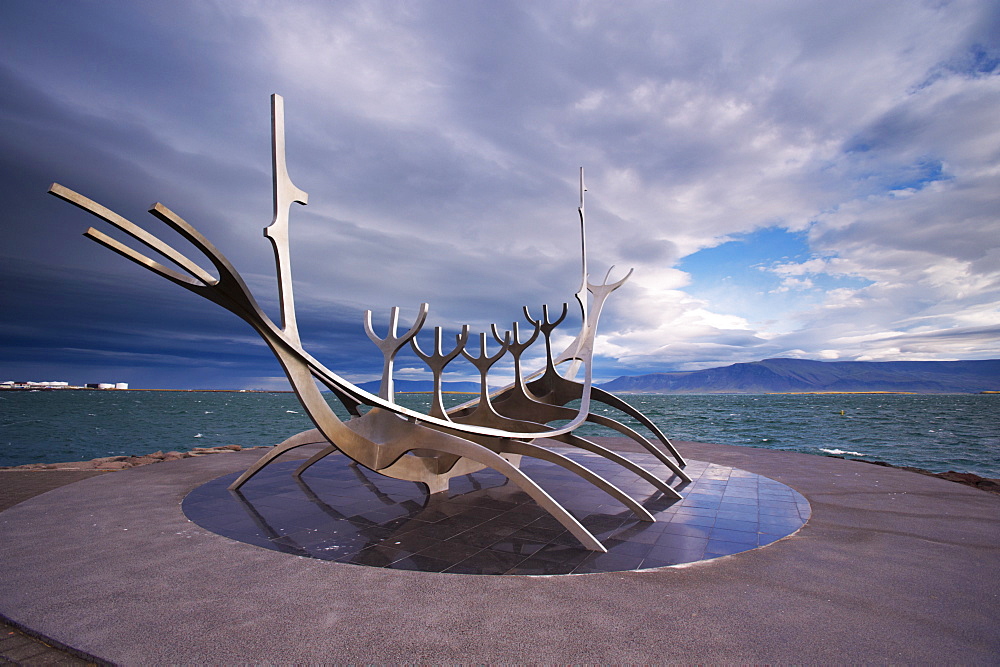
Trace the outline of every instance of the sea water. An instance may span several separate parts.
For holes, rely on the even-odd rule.
[[[937,472],[953,470],[1000,478],[1000,395],[902,395],[880,394],[761,395],[646,395],[622,396],[650,418],[669,438],[819,454],[830,454],[918,467]],[[244,446],[273,445],[312,425],[294,394],[245,392],[65,391],[0,392],[0,467],[40,462],[75,461],[114,455],[131,455],[232,444]],[[425,411],[431,398],[425,394],[401,394],[396,399],[404,405]],[[634,421],[618,411],[595,404],[594,409],[642,431]],[[583,435],[617,435],[605,429],[586,424],[579,432]],[[447,395],[449,405],[471,398],[467,395]],[[333,396],[328,399],[342,417],[347,415]]]

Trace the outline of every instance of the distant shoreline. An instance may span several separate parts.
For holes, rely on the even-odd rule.
[[[815,395],[838,394],[882,394],[905,395],[921,395],[920,392],[902,391],[793,391],[789,392],[764,392],[769,395]]]

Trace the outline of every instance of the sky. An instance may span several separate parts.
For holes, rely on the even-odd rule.
[[[265,309],[277,319],[274,255],[261,230],[271,222],[270,94],[284,96],[288,171],[310,203],[293,207],[289,231],[298,320],[305,350],[353,382],[378,379],[383,361],[362,328],[365,309],[373,309],[376,332],[384,335],[390,307],[399,305],[404,329],[425,300],[431,311],[420,341],[429,348],[431,326],[509,329],[522,310],[571,302],[580,284],[579,167],[586,168],[587,249],[592,282],[635,274],[607,300],[595,348],[595,378],[704,368],[776,357],[866,361],[1000,358],[1000,4],[994,1],[516,2],[292,2],[176,0],[169,3],[7,0],[0,4],[0,313],[0,380],[119,382],[146,388],[288,388],[279,366],[249,327],[233,315],[104,249],[81,235],[91,225],[111,234],[110,226],[46,193],[54,181],[88,196],[196,258],[201,258],[146,211],[159,201],[192,223],[232,261]],[[419,359],[401,353],[396,379],[429,379]],[[580,326],[573,307],[555,342],[567,345]],[[447,380],[474,379],[473,366],[457,361],[448,367]],[[509,356],[495,367],[495,381],[510,377]],[[542,360],[538,345],[529,351],[529,366]]]

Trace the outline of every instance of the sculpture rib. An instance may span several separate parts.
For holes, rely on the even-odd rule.
[[[245,471],[227,488],[232,491],[237,490],[262,469],[272,461],[290,450],[303,446],[327,441],[317,428],[297,434],[276,445]]]
[[[185,284],[196,285],[199,284],[157,262],[93,228],[88,228],[84,235],[124,257],[174,282]]]
[[[505,446],[505,450],[517,454],[525,455],[558,465],[574,473],[621,502],[639,516],[642,521],[655,522],[655,518],[641,505],[612,483],[575,461],[558,453],[530,443],[516,441],[512,441]]]
[[[647,511],[609,481],[569,458],[533,443],[517,440],[502,440],[496,447],[498,453],[510,453],[532,457],[562,466],[623,503],[646,520],[654,520],[644,518],[649,516]],[[489,423],[511,426],[518,425],[524,429],[537,428],[540,435],[547,427],[541,424],[509,419],[498,414],[486,414]],[[489,443],[470,435],[471,440],[491,449]],[[629,462],[626,468],[634,471],[636,464]],[[670,487],[657,479],[658,488],[662,486]],[[654,476],[645,470],[643,477]],[[471,416],[463,419],[475,418]],[[560,440],[564,437],[558,436]]]
[[[558,405],[562,405],[576,399],[580,385],[555,374],[550,376],[546,376],[528,384],[528,388],[535,394],[541,396],[544,400]],[[662,463],[668,467],[685,482],[691,482],[690,477],[665,453],[645,438],[639,442],[648,452],[652,454]],[[598,400],[623,411],[630,410],[630,416],[636,410],[624,402],[598,388],[592,388],[592,394]],[[618,400],[619,406],[604,400],[607,395]],[[640,422],[647,427],[648,423]]]
[[[580,436],[573,434],[566,434],[558,437],[560,441],[586,451],[597,454],[629,470],[645,480],[668,496],[675,499],[680,499],[684,497],[666,481],[642,466],[621,455]]]
[[[302,433],[314,434],[313,437],[314,442],[309,444],[325,444],[325,447],[311,456],[304,462],[293,472],[293,476],[300,477],[310,467],[324,458],[339,451],[336,446],[328,442],[316,428]]]
[[[533,397],[520,380],[516,379],[514,383],[505,388],[506,393],[491,397],[497,411],[505,416],[516,420],[533,421],[544,424],[554,421],[570,419],[575,412],[571,409],[560,405],[540,401]],[[690,482],[689,476],[676,464],[661,453],[657,455],[655,446],[640,434],[628,426],[608,417],[591,413],[587,416],[587,421],[615,430],[633,440],[655,455],[676,475],[683,481]],[[564,434],[553,438],[568,443],[567,438],[576,436],[573,434]],[[593,388],[595,400],[600,400],[600,389]]]
[[[549,333],[554,326],[548,319],[547,309],[543,309],[543,320],[533,320],[525,307],[525,311],[528,321],[534,325],[533,334],[525,341],[520,341],[517,321],[512,324],[512,339],[508,346],[514,361],[514,381],[496,399],[496,410],[505,417],[515,420],[546,424],[552,421],[571,419],[574,411],[563,406],[543,402],[534,397],[524,384],[521,361],[522,354],[538,337],[544,326]],[[680,494],[666,483],[645,469],[620,456],[610,456],[611,452],[572,434],[565,434],[552,438],[568,444],[590,443],[585,449],[621,464],[623,460],[629,463],[624,466],[648,480],[652,479],[655,486],[672,497],[681,498]],[[632,429],[610,418],[590,413],[587,421],[610,427],[629,437],[646,448],[651,446],[648,441]],[[684,481],[690,482],[690,478],[668,460],[672,471]],[[464,411],[461,416],[472,419],[473,412]],[[493,324],[493,335],[498,341],[501,337]],[[565,310],[557,323],[565,317]]]
[[[687,465],[681,454],[676,449],[672,443],[648,417],[617,396],[599,388],[593,388],[592,391],[600,396],[600,401],[609,406],[617,409],[627,414],[652,432],[669,450],[681,466]]]

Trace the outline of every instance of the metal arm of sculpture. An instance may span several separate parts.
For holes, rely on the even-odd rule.
[[[415,321],[409,330],[401,336],[397,335],[399,308],[395,306],[391,307],[388,331],[385,338],[379,338],[374,332],[372,325],[372,310],[366,310],[364,321],[365,332],[372,341],[382,352],[384,356],[384,362],[379,397],[394,403],[393,370],[394,359],[399,350],[412,340],[422,327],[426,319],[429,307],[429,303],[422,303]]]
[[[541,328],[546,339],[547,366],[529,377],[536,378],[525,385],[526,392],[519,390],[516,385],[509,385],[491,397],[497,410],[506,415],[517,418],[531,418],[543,422],[569,418],[568,414],[559,409],[567,403],[578,398],[584,386],[557,372],[556,366],[581,356],[590,356],[593,352],[593,341],[599,315],[608,296],[631,276],[631,269],[625,277],[614,283],[607,283],[607,275],[602,285],[588,284],[588,289],[594,296],[594,303],[577,339],[573,341],[560,356],[553,360],[551,349],[551,333],[566,314],[554,323],[548,321],[548,312],[543,312],[543,320],[534,320],[526,307],[524,311],[527,321]],[[673,445],[646,416],[618,397],[597,387],[591,387],[592,399],[624,412],[649,428],[676,459],[676,463],[652,443],[633,429],[611,418],[593,413],[587,416],[588,421],[613,429],[637,442],[653,454],[685,482],[692,481],[682,468],[686,464]],[[577,445],[584,446],[574,433],[555,438],[568,442],[573,439]]]
[[[551,334],[567,316],[567,305],[563,304],[562,311],[555,321],[550,320],[548,305],[543,306],[542,319],[534,320],[526,306],[523,310],[526,318],[544,336],[546,349],[546,366],[533,375],[542,377],[525,386],[522,378],[516,378],[514,382],[490,397],[496,411],[509,419],[543,423],[571,418],[575,412],[563,405],[580,397],[582,385],[559,375],[552,355]],[[666,482],[621,456],[573,433],[554,435],[554,439],[600,455],[628,468],[668,494],[679,498],[680,494]],[[690,477],[673,461],[644,437],[627,426],[607,417],[590,413],[586,420],[610,428],[631,438],[653,454],[684,482],[691,482]],[[617,283],[601,285],[587,285],[601,298],[595,298],[598,307],[591,310],[591,317],[599,313],[608,294],[622,285],[631,273]],[[592,345],[586,345],[586,335],[596,331],[593,320],[590,325],[584,327],[580,337],[567,348],[592,352]],[[479,400],[475,399],[452,409],[448,414],[456,419],[470,415],[477,407]],[[601,390],[592,387],[595,397]],[[535,395],[535,390],[541,394],[542,399]],[[565,362],[565,353],[559,358]]]
[[[510,348],[514,360],[515,382],[499,393],[491,397],[496,408],[503,416],[542,423],[571,419],[575,411],[560,405],[543,402],[533,395],[525,384],[521,359],[523,353],[535,340],[541,332],[542,320],[533,320],[526,307],[524,310],[527,321],[533,325],[534,332],[530,339],[524,343],[517,345],[512,341]],[[640,443],[646,439],[627,426],[607,417],[592,413],[588,417],[586,421],[614,429]],[[569,438],[577,438],[574,433],[555,438],[566,443]],[[513,323],[514,340],[517,341],[518,323]],[[550,344],[547,348],[547,358],[551,361]]]
[[[513,423],[518,421],[544,424],[552,421],[570,419],[576,412],[559,404],[547,402],[536,397],[525,383],[521,373],[520,357],[528,346],[516,346],[510,345],[515,361],[515,382],[490,398],[492,411],[498,412],[507,423]],[[540,331],[544,338],[546,350],[546,364],[543,379],[551,378],[544,386],[560,387],[569,391],[554,391],[547,396],[560,399],[567,395],[571,396],[565,403],[578,397],[582,386],[559,375],[556,370],[551,350],[551,334],[563,321],[567,314],[567,304],[563,303],[560,315],[554,321],[550,319],[548,305],[543,305],[542,318],[538,320],[533,319],[527,307],[523,308],[525,316],[535,331],[528,344],[534,341]],[[573,433],[555,435],[551,438],[597,454],[632,471],[672,497],[681,498],[680,494],[670,486],[668,482],[624,457]],[[588,421],[612,428],[630,437],[656,456],[675,474],[684,482],[690,482],[690,478],[672,461],[634,430],[609,418],[591,413],[587,416]],[[481,399],[475,399],[455,408],[448,415],[458,421],[474,421],[471,416],[478,408]],[[495,424],[503,423],[500,419]]]
[[[590,283],[587,262],[584,170],[581,166],[579,173],[579,208],[581,255],[581,286],[575,296],[581,308],[581,330],[576,340],[553,363],[551,344],[551,333],[565,317],[567,310],[564,303],[561,316],[553,323],[548,320],[547,306],[543,306],[544,325],[532,319],[526,306],[523,311],[528,321],[536,326],[535,337],[541,328],[545,333],[547,363],[545,369],[536,373],[542,375],[540,388],[548,401],[537,399],[525,385],[519,371],[514,385],[498,393],[499,402],[507,401],[508,414],[520,412],[523,418],[530,418],[544,422],[568,418],[567,412],[546,410],[539,405],[547,402],[561,408],[569,401],[581,398],[588,403],[594,397],[633,416],[646,426],[666,445],[682,467],[687,464],[670,442],[648,418],[617,397],[591,386],[590,378],[594,342],[599,318],[607,297],[627,281],[632,273],[632,269],[620,280],[609,285],[607,281],[614,267],[610,267],[601,286]],[[629,468],[667,493],[680,499],[681,495],[664,480],[660,480],[646,470],[594,443],[568,432],[551,437],[601,455]],[[653,454],[684,482],[691,482],[690,477],[651,443],[632,429],[614,420],[590,413],[588,408],[587,420],[612,428],[633,439]],[[586,363],[588,381],[583,385],[573,382],[581,363]],[[571,366],[564,378],[555,369],[555,365],[571,359]],[[588,292],[594,295],[593,307],[588,310]],[[572,386],[571,398],[561,400]]]
[[[580,340],[570,344],[562,354],[553,362],[557,366],[566,361],[575,360],[585,346],[593,344],[594,337],[585,335],[586,330],[596,332],[598,319],[604,303],[610,294],[626,282],[633,272],[631,268],[625,277],[614,283],[608,284],[607,280],[614,267],[612,266],[601,285],[595,285],[588,282],[588,288],[594,296],[594,305],[591,311],[592,317],[586,324],[580,336]],[[629,415],[651,431],[658,440],[668,449],[682,468],[686,462],[670,441],[648,417],[620,398],[595,386],[592,390],[592,397]],[[573,367],[563,377],[573,380]],[[592,355],[592,347],[588,352]]]
[[[434,327],[434,350],[431,354],[426,353],[420,348],[416,337],[411,338],[410,343],[414,352],[431,370],[433,378],[433,391],[432,404],[429,412],[431,416],[450,420],[443,403],[443,384],[442,380],[445,367],[462,352],[469,338],[470,330],[469,325],[463,325],[461,333],[456,336],[456,346],[447,354],[442,353],[442,327]]]
[[[526,341],[521,341],[519,334],[519,323],[515,320],[512,324],[511,335],[511,340],[508,347],[513,359],[514,365],[515,380],[513,386],[515,393],[527,396],[527,391],[523,381],[523,368],[521,364],[521,359],[524,353],[537,339],[540,333],[540,328],[535,325],[531,334]],[[496,329],[496,325],[493,325],[493,331],[494,337],[498,336]]]
[[[510,341],[510,331],[505,332],[503,339],[498,335],[494,326],[494,338],[499,345],[499,351],[492,356],[488,355],[486,333],[479,333],[480,353],[476,356],[470,354],[464,345],[461,354],[480,372],[480,395],[474,411],[462,420],[462,423],[471,423],[492,426],[498,428],[507,428],[511,425],[500,416],[493,408],[489,397],[488,374],[490,369],[506,354]]]

